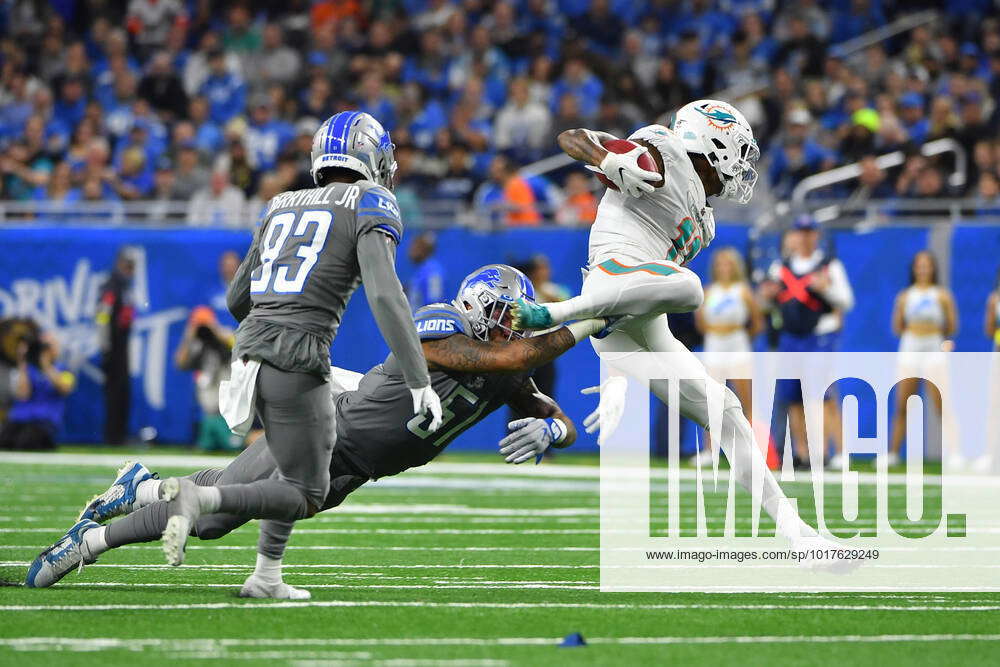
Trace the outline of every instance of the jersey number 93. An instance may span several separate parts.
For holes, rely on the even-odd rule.
[[[261,294],[271,292],[279,294],[297,294],[302,292],[308,277],[325,245],[333,220],[333,214],[327,210],[306,210],[296,219],[298,214],[290,211],[273,216],[262,243],[261,254],[261,266],[254,271],[250,285],[250,294]],[[306,235],[312,226],[315,230],[310,238]]]

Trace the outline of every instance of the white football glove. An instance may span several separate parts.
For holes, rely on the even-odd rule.
[[[639,197],[646,193],[654,191],[654,187],[649,181],[657,182],[661,179],[661,175],[655,172],[645,170],[638,166],[638,159],[640,155],[649,153],[646,147],[638,146],[627,153],[620,154],[609,151],[598,167],[588,166],[589,170],[602,172],[620,191],[634,197]]]
[[[589,434],[599,430],[598,444],[603,445],[610,437],[617,428],[624,412],[627,386],[627,379],[623,376],[609,376],[602,385],[589,387],[581,390],[582,394],[600,393],[599,406],[583,422],[586,432]]]
[[[410,388],[413,399],[413,407],[414,413],[424,416],[429,412],[432,417],[432,419],[426,430],[429,432],[435,432],[442,424],[442,409],[440,399],[430,384],[421,388]]]
[[[552,443],[562,441],[566,434],[566,428],[560,419],[525,418],[509,422],[508,427],[510,433],[498,443],[500,454],[504,456],[507,463],[519,464],[536,457],[536,464],[539,458]]]

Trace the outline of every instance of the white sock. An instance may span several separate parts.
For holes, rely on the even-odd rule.
[[[282,582],[282,559],[273,559],[262,554],[257,553],[254,575],[266,582],[274,584]]]
[[[103,553],[109,549],[108,545],[105,539],[106,526],[102,526],[90,530],[84,533],[82,541],[93,557]]]
[[[544,303],[539,305],[546,307],[552,319],[553,324],[558,324],[572,319],[576,319],[575,306],[575,302],[576,298],[560,302]]]
[[[217,487],[211,486],[198,486],[197,489],[202,513],[210,513],[217,512],[221,504],[221,492]]]
[[[159,500],[159,495],[161,480],[152,478],[143,481],[138,484],[136,488],[136,498],[135,509],[143,507]]]

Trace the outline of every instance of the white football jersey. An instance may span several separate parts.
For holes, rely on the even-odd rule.
[[[659,150],[663,160],[665,179],[664,185],[638,198],[609,188],[601,199],[590,235],[589,262],[592,266],[611,258],[625,258],[638,262],[669,260],[682,264],[698,253],[712,238],[704,238],[704,228],[713,211],[707,206],[704,187],[679,137],[663,125],[649,125],[634,132],[628,140],[644,139]],[[686,236],[683,243],[676,244],[675,239]],[[714,218],[712,221],[710,234],[714,233]]]

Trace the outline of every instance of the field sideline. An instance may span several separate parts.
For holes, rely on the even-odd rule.
[[[9,585],[0,587],[0,664],[32,665],[59,664],[120,664],[153,656],[178,664],[213,659],[239,664],[346,664],[371,661],[394,665],[613,664],[827,664],[848,659],[863,664],[997,664],[1000,660],[1000,593],[854,594],[601,594],[598,589],[598,484],[594,458],[563,458],[578,463],[504,468],[480,456],[452,455],[419,471],[369,485],[356,492],[344,506],[306,522],[293,534],[285,580],[313,591],[309,602],[244,601],[234,594],[252,567],[256,528],[253,523],[219,542],[191,543],[185,567],[169,568],[155,543],[116,550],[48,591],[19,588],[29,560],[71,525],[83,502],[108,484],[124,455],[70,450],[56,455],[0,455],[0,580]],[[225,459],[181,454],[148,456],[138,458],[163,474],[185,473],[205,465],[224,465]],[[580,631],[590,644],[582,648],[558,648],[563,636]]]

